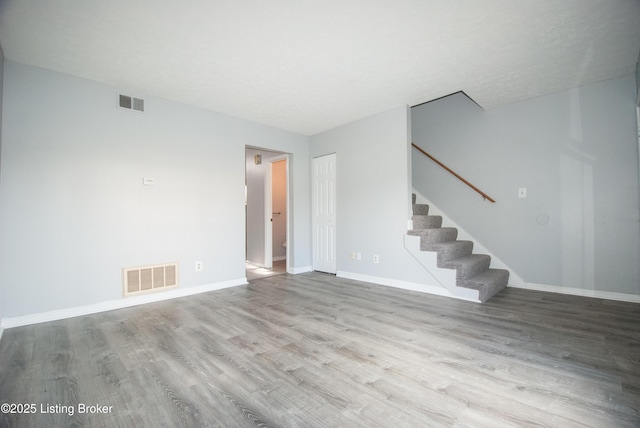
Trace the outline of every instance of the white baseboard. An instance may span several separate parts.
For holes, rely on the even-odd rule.
[[[523,285],[517,285],[509,284],[508,287],[527,289],[537,291],[551,292],[561,294],[572,295],[610,300],[621,301],[633,303],[640,303],[640,295],[596,290],[590,290],[533,283],[526,283]],[[373,276],[350,272],[338,271],[336,276],[344,278],[414,291],[424,292],[430,294],[456,298],[476,302],[476,300],[470,299],[460,298],[453,296],[443,287],[436,285],[429,285]]]
[[[350,272],[338,271],[336,275],[339,277],[354,280],[403,289],[412,291],[416,291],[430,294],[455,298],[461,300],[465,300],[477,302],[476,300],[451,295],[445,288],[439,285],[432,285],[410,282],[394,279],[373,276]]]
[[[596,290],[592,290],[543,284],[531,283],[525,283],[522,285],[516,285],[508,284],[509,287],[517,288],[562,294],[611,300],[635,303],[640,303],[640,295],[631,294]]]
[[[275,256],[271,259],[274,261],[279,261],[286,260],[286,256]]]
[[[247,284],[246,277],[232,280],[181,289],[177,289],[161,293],[130,297],[126,299],[109,301],[85,306],[15,317],[8,317],[0,319],[0,340],[4,329],[52,321],[91,314],[172,299]],[[508,285],[510,287],[572,295],[636,303],[640,303],[640,295],[596,290],[591,290],[532,283],[526,283],[522,285]],[[398,280],[343,271],[338,271],[336,276],[349,279],[408,290],[443,296],[451,297],[447,290],[442,287]],[[311,265],[299,268],[292,268],[288,273],[297,274],[313,271]]]
[[[0,321],[0,330],[9,328],[46,322],[86,315],[161,301],[203,293],[246,284],[248,283],[246,277],[232,280],[186,288],[180,288],[164,292],[130,297],[120,300],[107,301],[95,304],[22,316],[3,318]]]
[[[287,273],[292,274],[299,274],[313,271],[312,266],[303,266],[305,267],[301,267],[295,268],[297,267],[292,267],[287,270]]]

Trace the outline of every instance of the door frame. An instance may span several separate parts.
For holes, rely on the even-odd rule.
[[[287,242],[285,257],[286,257],[286,271],[289,272],[290,264],[290,249],[291,245],[290,234],[290,226],[291,222],[290,209],[290,178],[289,174],[290,158],[290,154],[285,153],[266,159],[268,166],[266,169],[264,196],[265,204],[264,221],[265,219],[264,232],[264,267],[271,269],[273,266],[273,235],[272,222],[273,218],[272,203],[272,199],[273,163],[284,160],[286,163],[286,178],[285,182],[286,198],[286,209],[285,214],[286,218],[285,235],[285,239]]]

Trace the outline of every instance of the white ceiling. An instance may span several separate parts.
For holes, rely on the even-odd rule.
[[[640,0],[150,0],[7,0],[0,2],[0,42],[8,59],[106,83],[137,96],[153,95],[296,132],[311,135],[399,105],[414,105],[462,90],[485,109],[634,72],[640,49]]]

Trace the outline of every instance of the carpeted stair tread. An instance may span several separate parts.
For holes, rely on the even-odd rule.
[[[441,268],[454,269],[456,273],[456,286],[478,290],[480,302],[484,302],[507,286],[509,278],[509,271],[501,269],[493,269],[489,267],[491,263],[491,257],[483,254],[472,254],[473,248],[473,241],[457,240],[458,230],[452,227],[442,227],[442,216],[428,216],[429,208],[428,204],[416,204],[416,195],[412,193],[412,206],[413,214],[412,219],[413,229],[408,231],[408,235],[420,236],[420,251],[437,252],[437,266]]]
[[[473,241],[455,240],[457,241],[452,241],[422,245],[420,248],[423,251],[433,251],[437,253],[437,263],[441,268],[444,262],[472,254],[473,248]]]
[[[508,270],[500,269],[489,268],[471,277],[463,279],[461,283],[463,287],[470,288],[478,289],[478,287],[484,284],[491,283],[497,283],[504,282],[505,287],[508,280],[509,274]]]
[[[442,216],[420,215],[413,215],[412,218],[413,225],[413,229],[424,229],[441,228],[443,219]]]
[[[479,301],[484,302],[507,286],[509,277],[509,271],[502,269],[497,269],[489,268],[471,277],[460,280],[458,286],[479,290]]]
[[[456,271],[457,285],[459,286],[462,279],[471,277],[485,270],[489,269],[490,261],[490,256],[482,254],[471,254],[469,255],[450,260],[444,262],[442,266],[446,268],[455,269]]]
[[[443,228],[425,229],[416,229],[408,231],[408,235],[415,235],[421,237],[421,246],[433,243],[437,243],[451,241],[455,241],[457,237],[458,232],[456,228],[447,227]]]
[[[425,204],[415,204],[415,202],[412,206],[412,211],[414,215],[428,215],[429,209],[429,205]]]

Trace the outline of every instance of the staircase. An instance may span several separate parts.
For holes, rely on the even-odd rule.
[[[472,254],[473,241],[457,240],[458,230],[452,227],[442,227],[442,217],[428,215],[429,206],[425,204],[416,204],[416,194],[413,194],[413,228],[408,231],[408,235],[420,237],[419,251],[436,253],[435,265],[431,269],[426,266],[452,296],[481,302],[485,302],[505,287],[509,280],[509,271],[502,269],[490,269],[491,256],[483,254]],[[455,277],[448,272],[432,272],[440,269],[455,270]],[[413,255],[420,259],[419,255]]]

